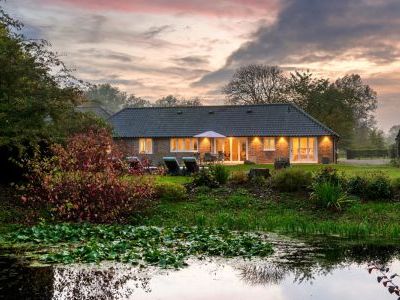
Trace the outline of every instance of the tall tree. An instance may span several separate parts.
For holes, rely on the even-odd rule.
[[[368,85],[363,82],[359,74],[350,74],[336,80],[335,85],[340,91],[342,93],[345,104],[352,109],[356,121],[358,125],[362,124],[366,124],[367,126],[372,127],[376,124],[375,119],[373,113],[377,107],[377,93]]]
[[[195,97],[193,98],[186,99],[182,99],[179,101],[179,105],[184,106],[202,106],[202,101],[199,97]]]
[[[400,125],[393,125],[389,130],[387,138],[387,143],[390,145],[395,143],[395,140],[400,131]]]
[[[168,95],[159,99],[155,102],[153,106],[158,107],[165,107],[186,106],[200,106],[202,105],[201,100],[199,97],[189,98],[188,99],[184,98],[180,99],[177,97],[172,95]]]
[[[253,64],[247,66],[241,67],[235,72],[231,81],[223,88],[223,92],[226,94],[228,103],[233,104],[260,104],[267,103],[286,102],[286,97],[285,90],[287,81],[282,71],[279,67],[275,66],[259,65]]]
[[[56,54],[49,49],[49,44],[43,40],[28,40],[20,32],[23,26],[20,22],[11,18],[0,6],[0,141],[0,165],[5,169],[5,165],[10,166],[10,159],[17,160],[26,154],[31,152],[40,145],[47,143],[52,140],[61,139],[79,128],[80,124],[87,125],[87,121],[95,121],[89,116],[74,112],[74,106],[82,100],[81,93],[82,83],[72,76],[69,69],[58,58]]]
[[[296,71],[286,75],[279,67],[262,65],[249,65],[238,69],[234,74],[230,82],[224,87],[223,91],[226,95],[228,104],[255,104],[283,102],[289,102],[294,103],[341,135],[340,145],[350,146],[354,137],[368,127],[368,136],[375,140],[380,138],[373,138],[378,136],[375,131],[375,119],[373,114],[377,106],[377,96],[375,91],[362,81],[361,77],[356,74],[347,75],[332,82],[328,79],[316,77],[309,71],[302,72]],[[371,146],[372,141],[369,137],[367,140]]]
[[[308,71],[304,72],[295,71],[291,73],[289,77],[286,91],[288,99],[298,105],[313,116],[333,129],[341,135],[340,145],[348,147],[352,144],[360,146],[366,142],[372,147],[370,136],[374,134],[375,126],[375,121],[373,113],[376,108],[376,92],[362,81],[361,77],[355,74],[343,76],[332,83],[329,79],[316,77]],[[364,139],[358,140],[362,135]]]
[[[376,128],[372,128],[370,131],[369,136],[370,147],[374,149],[385,149],[386,147],[384,132],[383,131]]]
[[[89,100],[97,103],[104,107],[107,110],[114,113],[126,107],[148,107],[152,105],[149,101],[131,94],[122,91],[117,87],[113,86],[108,83],[96,85],[90,87],[85,93],[85,97]]]
[[[157,100],[154,104],[154,106],[161,107],[169,107],[178,106],[179,104],[179,99],[176,97],[172,95],[168,95],[168,96],[163,97]]]
[[[326,78],[318,78],[308,71],[304,72],[295,71],[289,75],[286,93],[291,102],[296,104],[311,115],[331,128],[341,136],[340,141],[341,145],[349,145],[354,135],[355,119],[355,115],[353,109],[347,105],[342,92]]]
[[[139,97],[133,96],[135,95],[130,95],[126,100],[123,106],[124,107],[150,107],[152,106],[151,102],[145,99]]]

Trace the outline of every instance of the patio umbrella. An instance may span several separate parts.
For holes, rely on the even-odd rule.
[[[214,131],[206,131],[204,132],[196,135],[193,137],[200,138],[204,137],[211,138],[225,138],[225,136]]]

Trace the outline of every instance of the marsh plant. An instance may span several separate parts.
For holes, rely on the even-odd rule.
[[[316,203],[318,207],[331,209],[339,211],[343,209],[344,205],[354,201],[342,188],[340,185],[334,184],[330,182],[318,182],[313,184],[310,199]]]

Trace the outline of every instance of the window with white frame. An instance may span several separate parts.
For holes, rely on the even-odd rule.
[[[153,152],[153,142],[151,138],[140,138],[139,141],[139,153],[144,154],[152,154]]]
[[[276,150],[275,145],[275,138],[273,137],[264,137],[263,142],[263,150],[266,151],[274,151]]]
[[[198,150],[198,142],[197,138],[171,138],[170,141],[170,151],[173,152],[197,152]]]

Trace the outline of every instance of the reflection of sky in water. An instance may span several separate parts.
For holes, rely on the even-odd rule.
[[[45,292],[55,299],[94,299],[98,300],[119,299],[161,299],[170,300],[227,299],[231,300],[246,299],[266,299],[281,300],[304,299],[345,300],[352,299],[375,300],[393,300],[398,298],[391,294],[375,279],[379,274],[375,271],[370,275],[367,270],[367,262],[378,261],[390,267],[390,274],[400,273],[400,248],[396,246],[355,244],[344,244],[343,240],[331,241],[329,245],[323,242],[304,243],[289,239],[272,237],[271,241],[276,251],[272,256],[265,259],[242,260],[238,259],[219,259],[210,261],[188,260],[189,266],[178,271],[171,270],[167,271],[154,267],[149,267],[143,269],[120,263],[82,264],[51,267],[32,267],[20,265],[17,260],[0,260],[3,267],[0,271],[0,299],[5,287],[9,286],[8,294],[15,296],[9,299],[25,299],[27,295],[41,295],[41,300]],[[400,283],[400,277],[395,282]]]
[[[377,283],[375,274],[367,274],[366,265],[359,266],[354,264],[336,269],[325,275],[315,275],[312,281],[294,282],[294,276],[289,272],[279,284],[260,284],[252,285],[241,280],[240,270],[229,265],[220,266],[213,263],[206,264],[193,264],[184,270],[169,272],[169,275],[155,275],[150,282],[152,293],[147,293],[141,290],[135,291],[132,299],[206,299],[272,299],[276,300],[299,299],[338,299],[342,300],[351,299],[375,300],[379,299],[397,299],[385,289]],[[398,261],[391,267],[395,270],[400,270],[400,262]]]

